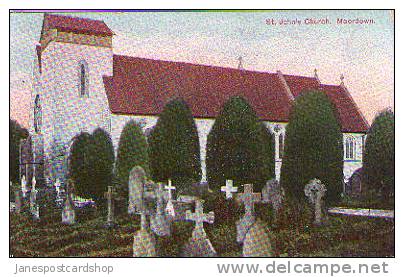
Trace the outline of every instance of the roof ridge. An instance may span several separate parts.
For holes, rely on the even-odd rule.
[[[92,21],[101,22],[105,24],[104,20],[88,18],[76,16],[60,14],[56,14],[47,12],[45,12],[45,17],[48,16],[59,17],[63,17],[73,19],[85,20]]]

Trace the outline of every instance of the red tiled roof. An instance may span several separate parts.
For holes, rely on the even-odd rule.
[[[349,93],[345,88],[341,86],[329,85],[322,85],[320,86],[320,90],[324,91],[331,101],[336,107],[343,132],[365,132],[369,129],[369,125],[360,111],[358,107]]]
[[[56,29],[60,31],[72,32],[76,33],[96,35],[111,36],[114,34],[109,28],[103,21],[90,19],[80,18],[68,16],[48,14],[46,12],[44,19],[44,24],[46,24],[46,27],[50,29]]]
[[[165,61],[114,55],[113,60],[113,77],[104,77],[104,84],[112,114],[123,114],[156,115],[160,113],[167,102],[176,97],[182,97],[188,104],[195,118],[215,118],[225,102],[232,96],[242,96],[246,98],[261,119],[268,121],[287,122],[291,104],[284,87],[277,74],[186,63]],[[365,132],[368,128],[367,124],[347,91],[337,86],[321,85],[337,108],[339,113],[342,126],[344,132]],[[296,97],[304,90],[321,88],[319,84],[315,78],[299,76],[283,75],[292,93]]]

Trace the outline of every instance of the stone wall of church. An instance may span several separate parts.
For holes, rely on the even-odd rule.
[[[112,76],[112,49],[103,47],[98,47],[65,43],[51,41],[42,53],[42,72],[41,77],[43,120],[43,124],[42,129],[45,155],[48,157],[47,162],[51,168],[54,168],[54,172],[47,173],[52,180],[65,173],[59,171],[60,165],[54,165],[60,158],[60,154],[68,153],[72,138],[82,131],[92,132],[95,128],[100,127],[108,130],[110,125],[110,114],[108,102],[104,87],[102,76],[105,75]],[[80,65],[83,61],[86,65],[87,73],[88,96],[80,96]]]

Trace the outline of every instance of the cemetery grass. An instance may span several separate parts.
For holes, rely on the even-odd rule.
[[[140,227],[139,217],[117,216],[118,227],[111,229],[104,227],[106,215],[92,214],[93,218],[86,216],[78,219],[75,225],[63,225],[60,221],[60,212],[42,217],[40,222],[33,221],[27,214],[10,214],[10,257],[132,257],[133,236]],[[273,256],[279,257],[394,257],[394,221],[382,219],[341,216],[335,216],[329,217],[328,222],[322,226],[308,226],[298,227],[287,224],[272,225],[271,219],[266,220],[267,214],[259,215],[268,226],[270,232]],[[236,228],[234,223],[225,222],[221,224],[205,224],[205,229],[219,257],[241,257],[242,248],[236,241]],[[191,236],[193,226],[192,222],[174,222],[172,236],[168,237],[156,237],[156,247],[157,255],[163,257],[175,257],[180,255],[183,246]]]

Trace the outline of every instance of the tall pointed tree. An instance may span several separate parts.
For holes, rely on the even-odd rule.
[[[190,109],[184,100],[180,99],[174,99],[166,105],[160,115],[157,123],[150,135],[148,140],[150,147],[151,170],[152,176],[155,181],[166,181],[171,178],[177,187],[177,191],[186,191],[192,183],[200,181],[201,175],[200,148],[197,128]]]
[[[139,123],[132,120],[129,120],[124,127],[121,133],[118,147],[116,164],[115,171],[119,189],[118,192],[122,198],[127,199],[128,195],[128,184],[129,174],[133,167],[140,166],[144,169],[147,174],[150,172],[149,167],[149,161],[148,144],[145,136]]]
[[[274,177],[274,148],[272,135],[260,121],[255,112],[244,98],[237,96],[229,99],[216,119],[211,131],[208,136],[207,149],[207,174],[210,187],[220,192],[220,187],[224,184],[226,179],[231,179],[237,184],[253,183],[255,190],[260,190],[267,180]]]
[[[336,115],[335,108],[328,98],[323,92],[316,91],[305,92],[295,99],[286,129],[285,148],[281,172],[281,185],[286,188],[286,192],[289,198],[305,202],[304,187],[311,179],[316,178],[320,179],[327,187],[326,199],[328,203],[337,202],[343,187],[343,138],[340,125]]]

